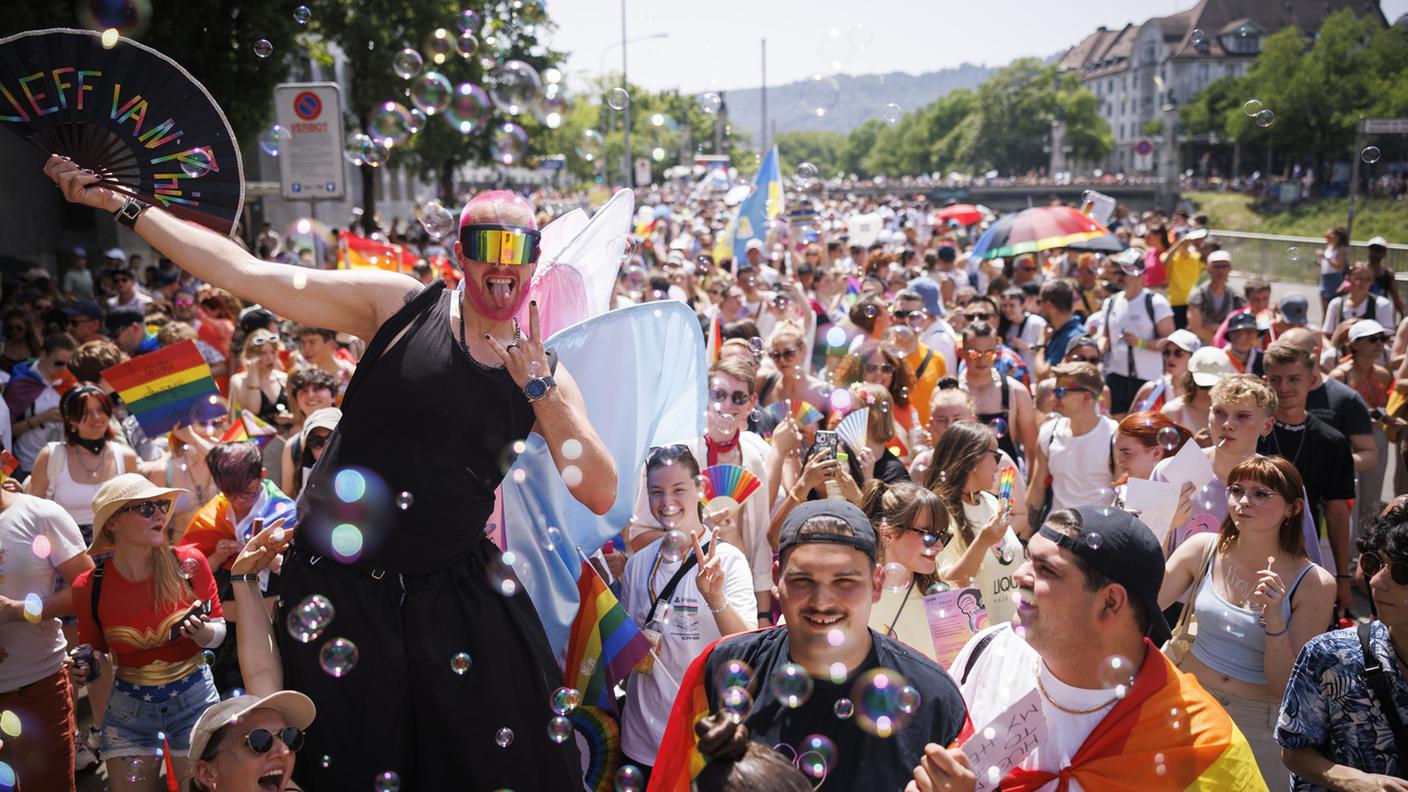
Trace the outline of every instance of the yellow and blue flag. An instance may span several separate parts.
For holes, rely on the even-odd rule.
[[[782,214],[784,210],[783,186],[780,171],[780,161],[777,147],[773,146],[765,156],[754,178],[753,188],[740,204],[724,238],[731,239],[731,244],[725,255],[731,255],[736,262],[745,258],[747,242],[754,239],[766,241],[768,222]]]

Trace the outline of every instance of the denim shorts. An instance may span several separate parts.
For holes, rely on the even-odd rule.
[[[104,725],[101,735],[101,753],[104,758],[139,756],[161,756],[164,749],[162,734],[173,755],[186,756],[190,747],[190,733],[200,715],[220,699],[208,666],[202,665],[184,678],[163,686],[136,685],[118,680],[113,687],[104,718]]]

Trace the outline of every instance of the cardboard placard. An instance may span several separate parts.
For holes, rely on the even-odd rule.
[[[1034,688],[981,728],[977,730],[962,747],[977,776],[976,791],[981,792],[998,789],[1002,779],[1047,739],[1047,724],[1043,715],[1039,691]]]

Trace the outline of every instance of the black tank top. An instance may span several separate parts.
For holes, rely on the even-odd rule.
[[[531,405],[503,368],[487,370],[469,358],[451,334],[449,318],[454,293],[437,280],[379,329],[350,383],[342,405],[343,415],[299,500],[300,524],[295,541],[309,551],[361,568],[420,575],[450,566],[484,540],[484,526],[495,504],[494,492],[509,466],[503,461],[510,443],[527,437],[535,418]],[[348,504],[345,497],[357,494],[360,483],[354,478],[338,488],[335,475],[351,465],[371,470],[385,482],[385,492],[370,484],[364,497]],[[388,350],[387,345],[407,326],[406,334]]]

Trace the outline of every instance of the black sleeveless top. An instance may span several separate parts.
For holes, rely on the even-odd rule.
[[[379,328],[347,389],[342,416],[299,501],[300,526],[295,541],[304,550],[360,568],[419,575],[451,566],[484,540],[484,526],[495,505],[495,490],[509,467],[505,459],[510,444],[527,436],[536,419],[531,405],[505,369],[485,369],[469,358],[450,331],[450,309],[456,294],[437,280]],[[372,478],[361,498],[347,499],[358,494],[363,483],[352,475],[339,488],[336,476],[350,465],[368,469],[385,481],[384,492]],[[388,350],[387,345],[406,327],[405,335]]]

